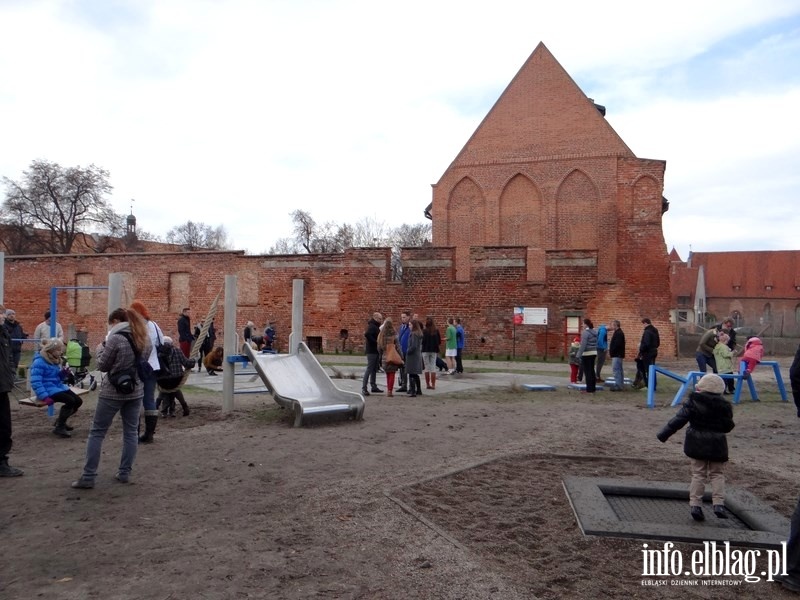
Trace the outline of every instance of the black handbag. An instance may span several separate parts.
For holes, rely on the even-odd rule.
[[[109,380],[116,391],[122,394],[130,394],[134,392],[136,387],[136,372],[134,368],[128,368],[109,373]]]

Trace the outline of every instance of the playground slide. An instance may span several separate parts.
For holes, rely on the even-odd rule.
[[[245,344],[244,353],[253,364],[257,372],[272,394],[276,402],[288,410],[292,410],[295,417],[294,427],[300,426],[306,416],[317,414],[348,413],[356,420],[362,419],[365,403],[364,398],[359,394],[338,389],[307,346],[301,342],[296,354],[285,355],[257,353]]]

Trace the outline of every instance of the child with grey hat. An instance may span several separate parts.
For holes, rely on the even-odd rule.
[[[692,477],[689,489],[690,516],[697,521],[705,520],[702,506],[706,481],[711,483],[713,511],[718,518],[727,518],[724,502],[724,465],[728,460],[728,450],[726,434],[734,428],[731,403],[724,398],[725,384],[722,378],[715,374],[706,374],[698,381],[695,388],[678,412],[656,436],[662,442],[666,442],[668,438],[688,423],[684,444],[684,452],[690,458]]]

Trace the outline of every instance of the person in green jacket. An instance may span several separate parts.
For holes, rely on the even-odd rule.
[[[735,372],[734,367],[734,359],[735,355],[728,344],[730,338],[728,334],[723,331],[718,334],[718,343],[714,348],[713,353],[715,360],[717,370],[719,374],[732,374]],[[725,395],[734,393],[735,387],[735,381],[731,378],[725,378],[726,389],[724,393]]]
[[[454,318],[451,317],[447,319],[448,325],[445,332],[445,360],[447,364],[447,374],[451,374],[455,373],[455,359],[457,355],[457,331],[454,322]]]

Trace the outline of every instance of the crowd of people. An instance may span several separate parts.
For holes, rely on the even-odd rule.
[[[705,331],[699,341],[695,354],[695,358],[700,372],[707,373],[710,366],[713,373],[723,375],[725,386],[724,394],[733,394],[735,390],[735,380],[733,375],[740,372],[737,363],[737,357],[745,366],[741,374],[748,377],[762,360],[764,351],[762,340],[755,336],[749,337],[743,348],[737,345],[735,328],[733,319],[727,317],[722,323]]]
[[[197,361],[189,356],[198,331],[192,332],[189,308],[183,308],[176,324],[179,340],[178,347],[161,329],[142,302],[134,300],[129,307],[116,309],[108,316],[108,334],[94,352],[97,370],[104,373],[99,390],[97,405],[88,434],[85,463],[82,474],[72,485],[84,489],[94,487],[104,439],[114,416],[120,412],[123,431],[123,445],[116,480],[125,484],[129,481],[138,445],[153,442],[159,415],[174,416],[174,403],[179,402],[186,417],[191,412],[180,388]],[[52,433],[61,438],[72,438],[73,427],[68,421],[84,403],[69,385],[71,372],[65,362],[65,341],[62,325],[52,322],[48,310],[34,332],[35,351],[29,374],[30,387],[40,407],[61,404]],[[8,454],[13,446],[9,394],[16,381],[22,342],[28,339],[13,310],[0,306],[0,477],[23,476],[23,471],[8,464]],[[215,333],[212,320],[204,343],[205,364],[209,374],[221,371],[222,347],[214,347]],[[143,415],[144,432],[139,421]]]
[[[626,337],[619,320],[612,320],[608,326],[602,324],[596,328],[591,318],[584,318],[582,334],[574,338],[568,350],[568,356],[570,368],[570,383],[577,384],[585,380],[584,393],[596,393],[597,381],[603,381],[601,377],[606,358],[610,356],[614,381],[610,387],[611,391],[617,392],[625,389],[625,382],[623,361],[626,355]],[[635,362],[637,372],[633,387],[637,388],[646,386],[650,365],[655,364],[660,344],[659,333],[649,318],[642,318],[643,330]],[[611,331],[610,340],[607,334]]]
[[[87,440],[84,467],[72,488],[89,489],[95,486],[105,436],[117,412],[121,415],[123,438],[120,461],[114,478],[121,483],[129,483],[139,444],[152,443],[159,415],[174,416],[174,404],[178,400],[186,417],[191,412],[180,389],[195,362],[189,355],[200,329],[191,330],[190,309],[185,307],[177,323],[178,345],[153,321],[145,304],[135,300],[128,308],[119,308],[108,314],[108,333],[94,353],[98,370],[104,373]],[[663,442],[688,424],[683,450],[692,463],[689,491],[690,518],[701,522],[706,517],[701,504],[707,482],[712,486],[712,512],[717,518],[726,519],[724,466],[728,459],[727,435],[734,427],[732,404],[723,396],[732,392],[732,378],[725,381],[716,373],[733,374],[733,361],[740,353],[747,377],[763,358],[763,345],[758,337],[748,339],[743,350],[737,347],[733,320],[727,319],[718,328],[710,329],[701,337],[695,357],[700,371],[707,373],[709,366],[714,373],[704,375],[676,415],[656,435]],[[444,341],[445,374],[463,373],[462,352],[465,346],[465,332],[460,318],[447,318],[444,340],[432,317],[422,318],[403,310],[398,328],[378,311],[371,316],[364,335],[367,366],[362,379],[362,395],[382,393],[377,383],[378,370],[385,372],[388,397],[396,391],[412,397],[422,395],[421,376],[424,372],[425,390],[436,390],[439,356]],[[62,404],[52,432],[62,438],[72,437],[68,419],[79,410],[83,401],[63,381],[61,366],[65,350],[63,331],[58,323],[53,337],[49,311],[33,335],[38,347],[30,371],[31,388],[43,404]],[[590,318],[584,318],[582,335],[574,339],[570,349],[571,382],[586,377],[586,393],[594,393],[607,355],[612,359],[613,390],[622,390],[624,381],[625,335],[617,319],[596,328]],[[21,350],[16,344],[27,338],[14,313],[0,305],[0,478],[19,477],[24,471],[9,464],[8,455],[13,445],[9,393],[15,383]],[[778,579],[788,589],[800,592],[800,500],[793,515],[787,550],[787,574]],[[660,343],[659,332],[646,317],[636,359],[637,381],[646,386],[649,368],[656,361]],[[223,349],[212,344],[216,335],[210,324],[204,362],[209,373],[221,367]],[[797,413],[800,418],[800,347],[790,369],[790,381]],[[245,342],[259,344],[257,337],[268,338],[271,346],[275,339],[274,322],[269,323],[264,336],[254,335],[255,327],[250,320],[245,329]],[[140,436],[140,416],[144,414],[145,432]]]
[[[385,392],[377,384],[377,374],[381,369],[386,375],[387,396],[392,397],[395,391],[413,397],[423,395],[420,375],[424,374],[425,390],[436,390],[437,374],[453,375],[463,373],[463,353],[466,343],[466,334],[461,318],[449,317],[446,322],[444,340],[432,317],[426,317],[423,323],[418,314],[405,310],[400,313],[400,324],[396,329],[393,320],[376,311],[369,320],[364,334],[367,365],[362,380],[362,395],[366,396]],[[444,363],[440,355],[444,341]],[[394,384],[397,379],[398,387],[394,390]]]

